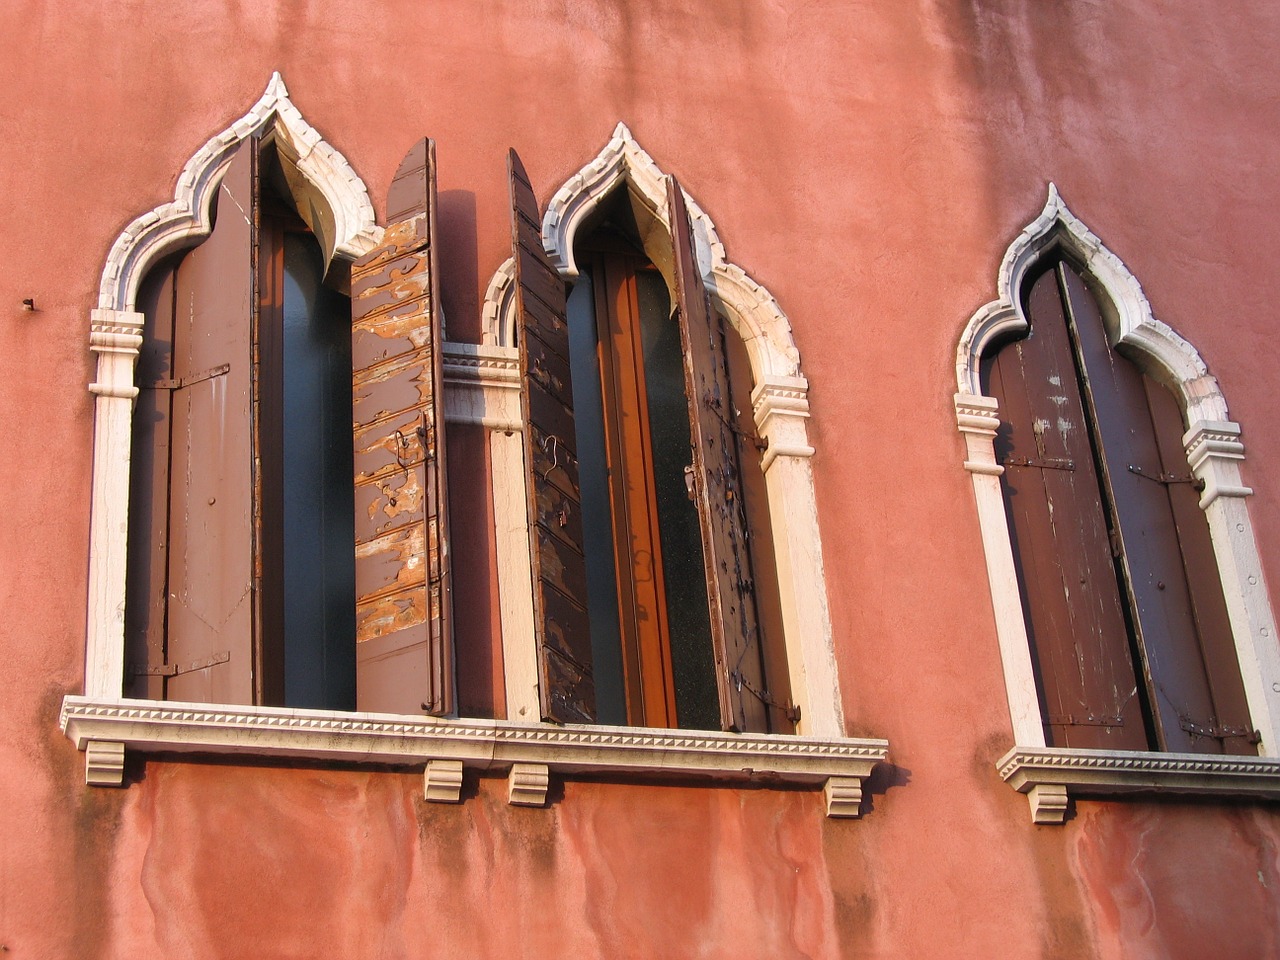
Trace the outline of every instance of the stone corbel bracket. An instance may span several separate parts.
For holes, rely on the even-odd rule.
[[[873,767],[887,758],[887,740],[835,739],[613,727],[337,713],[310,710],[94,699],[69,695],[64,701],[60,721],[63,732],[86,756],[88,782],[98,785],[122,785],[124,752],[291,757],[350,763],[366,762],[425,767],[424,794],[429,801],[458,802],[463,770],[510,770],[509,797],[513,804],[538,806],[544,804],[550,776],[588,773],[596,776],[705,778],[732,783],[792,783],[824,786],[828,816],[857,817],[863,786]]]
[[[999,765],[1004,778],[1028,795],[1035,822],[1061,823],[1066,814],[1068,789],[1086,787],[1095,793],[1177,789],[1200,793],[1268,795],[1280,753],[1280,653],[1271,601],[1262,577],[1261,558],[1244,499],[1254,491],[1243,483],[1239,466],[1246,456],[1239,425],[1230,420],[1224,395],[1194,346],[1154,316],[1141,286],[1120,259],[1069,210],[1052,183],[1043,209],[1006,250],[997,281],[998,297],[975,312],[959,339],[956,356],[955,422],[965,442],[964,463],[974,489],[1016,748]],[[1252,722],[1262,738],[1257,759],[1067,750],[1047,748],[1000,481],[1003,469],[995,460],[994,441],[1001,422],[997,400],[981,393],[980,364],[993,345],[1026,331],[1028,323],[1019,303],[1025,278],[1044,257],[1060,254],[1078,262],[1097,287],[1109,342],[1150,376],[1172,389],[1189,427],[1182,438],[1191,470],[1204,487],[1200,502],[1209,526]]]
[[[1280,758],[1054,748],[1017,747],[1009,751],[997,764],[1001,777],[1015,789],[1029,796],[1034,823],[1059,824],[1065,821],[1068,795],[1098,796],[1131,793],[1147,793],[1259,797],[1280,801]]]

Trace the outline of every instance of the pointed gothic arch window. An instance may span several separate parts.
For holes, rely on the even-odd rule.
[[[1172,393],[1110,347],[1097,299],[1072,263],[1052,257],[1024,282],[1022,297],[1029,323],[1024,335],[983,357],[983,390],[997,400],[1003,413],[996,448],[1032,656],[1036,667],[1047,746],[1256,755],[1257,731],[1251,726],[1209,529],[1197,501],[1204,484],[1194,479],[1181,446],[1182,420]]]
[[[1036,822],[1062,822],[1071,790],[1113,792],[1155,787],[1205,793],[1255,792],[1275,796],[1277,785],[1276,694],[1280,692],[1280,653],[1247,511],[1238,466],[1244,451],[1216,384],[1192,347],[1152,316],[1142,289],[1114,255],[1073,216],[1052,188],[1045,209],[1008,250],[1000,275],[1001,298],[975,313],[958,345],[956,410],[977,500],[1016,745],[999,763],[1003,777],[1029,797]]]
[[[447,638],[447,537],[443,517],[439,324],[434,245],[434,152],[426,139],[412,148],[392,182],[388,228],[377,226],[365,188],[345,160],[305,122],[276,73],[253,109],[198,150],[179,175],[173,199],[132,221],[112,245],[103,274],[90,344],[98,356],[89,570],[86,695],[110,700],[133,696],[265,705],[285,703],[420,714],[451,710],[452,674]]]
[[[636,726],[792,732],[796,717],[780,670],[768,681],[761,613],[768,578],[753,571],[753,538],[767,552],[767,527],[751,535],[743,466],[753,433],[740,425],[722,318],[712,310],[695,265],[690,221],[679,184],[667,180],[668,238],[621,189],[601,203],[578,235],[579,271],[566,304],[563,284],[543,252],[535,203],[523,167],[512,151],[513,238],[525,417],[535,618],[543,717],[559,721],[628,723]],[[665,264],[671,288],[653,260]]]
[[[772,716],[766,728],[820,736],[844,735],[810,462],[807,389],[787,320],[770,294],[727,260],[711,219],[682,190],[677,192],[688,211],[673,215],[666,177],[620,123],[607,146],[556,192],[541,219],[526,181],[520,186],[528,201],[516,220],[516,255],[498,270],[486,296],[484,344],[470,350],[481,363],[507,362],[521,339],[516,323],[522,287],[532,287],[536,324],[544,323],[549,292],[569,286],[583,300],[583,272],[593,273],[592,234],[612,210],[630,207],[632,249],[643,248],[642,263],[656,266],[681,321],[696,309],[706,317],[706,341],[720,344],[721,358],[693,363],[699,377],[728,360],[729,378],[718,394],[735,417],[712,416],[706,432],[725,427],[730,437],[719,448],[737,447],[739,495],[748,501],[745,533],[722,537],[709,522],[699,522],[704,542],[695,553],[698,564],[711,557],[721,597],[705,601],[713,631],[739,620],[741,605],[733,598],[741,585],[771,583],[756,591],[757,627],[726,629],[723,655],[714,643],[718,692],[715,725],[731,729],[767,729],[736,708],[735,698],[752,698]],[[572,650],[562,663],[545,641],[592,633],[580,626],[566,635],[558,622],[541,622],[550,604],[529,602],[546,584],[529,584],[544,565],[523,531],[540,527],[524,504],[537,504],[538,469],[525,476],[524,464],[542,456],[539,440],[524,448],[525,417],[502,415],[497,389],[487,394],[483,421],[496,429],[490,435],[499,558],[498,568],[508,716],[557,718],[557,708],[575,703],[584,658]],[[722,492],[708,497],[708,512],[725,515]],[[764,659],[763,675],[754,677],[737,667]],[[704,728],[713,721],[682,718],[676,709],[675,724]],[[589,706],[586,711],[566,710],[559,720],[597,716]],[[683,286],[677,281],[676,252],[684,246]],[[623,607],[634,600],[626,585],[614,587]],[[697,494],[700,469],[686,459]],[[561,306],[549,312],[566,330]],[[712,467],[710,474],[728,477],[735,470]],[[595,655],[589,642],[580,641],[577,649]],[[556,543],[558,521],[545,534]],[[742,562],[730,561],[737,541]],[[552,572],[572,569],[553,562]]]
[[[353,501],[351,489],[349,297],[324,284],[324,250],[289,196],[284,167],[275,148],[251,138],[238,149],[219,186],[211,234],[203,243],[155,267],[144,281],[139,303],[146,318],[136,378],[139,395],[133,418],[128,576],[125,614],[126,694],[146,699],[271,704],[352,709],[355,704]]]

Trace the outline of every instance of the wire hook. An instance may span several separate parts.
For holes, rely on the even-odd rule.
[[[558,437],[553,434],[543,438],[542,445],[545,453],[547,450],[547,444],[549,440],[551,444],[550,454],[552,458],[552,462],[543,475],[544,481],[549,475],[558,465]]]

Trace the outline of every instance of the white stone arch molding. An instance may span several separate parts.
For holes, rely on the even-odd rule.
[[[1253,723],[1261,735],[1262,758],[1280,758],[1280,653],[1270,598],[1263,581],[1260,556],[1244,499],[1254,492],[1241,482],[1240,463],[1245,457],[1239,425],[1230,420],[1223,394],[1195,348],[1154,315],[1139,283],[1121,261],[1067,207],[1052,183],[1043,209],[1006,250],[997,280],[997,298],[976,311],[957,344],[955,405],[958,427],[966,443],[964,465],[971,475],[980,522],[1015,744],[999,765],[1003,777],[1030,798],[1036,822],[1061,822],[1066,810],[1067,787],[1110,790],[1137,789],[1137,781],[1162,783],[1197,792],[1240,792],[1240,775],[1225,769],[1242,758],[1052,749],[1046,745],[999,477],[1004,470],[995,460],[994,441],[1000,422],[997,400],[981,393],[979,366],[984,355],[1000,341],[1027,329],[1020,295],[1026,276],[1043,258],[1060,253],[1079,264],[1101,290],[1109,341],[1152,376],[1173,388],[1185,415],[1184,444],[1192,471],[1205,484],[1200,503],[1208,520]],[[1244,791],[1280,793],[1280,761],[1260,758],[1255,764],[1265,776],[1265,789]]]
[[[88,387],[95,396],[94,437],[85,687],[89,697],[119,698],[123,692],[125,573],[132,402],[138,391],[132,382],[145,318],[136,309],[137,292],[148,270],[165,255],[197,244],[211,233],[213,200],[226,170],[240,145],[253,136],[272,138],[281,154],[297,167],[334,218],[330,256],[350,261],[374,248],[381,236],[366,187],[346,160],[309,125],[291,101],[280,73],[274,73],[261,97],[245,115],[206,142],[185,164],[176,184],[173,199],[134,219],[113,242],[102,273],[98,301],[90,320],[90,348],[97,358],[96,380]]]
[[[841,737],[844,731],[810,457],[815,453],[807,435],[808,393],[788,319],[772,295],[727,258],[713,222],[689,193],[685,195],[694,228],[698,268],[709,294],[745,343],[753,374],[752,410],[759,434],[768,444],[763,463],[778,561],[786,651],[793,695],[801,707],[801,732],[812,736]],[[522,454],[510,427],[522,428],[518,420],[492,432],[493,474],[509,717],[537,717],[537,669],[532,642],[532,613]],[[568,282],[579,275],[572,249],[577,229],[613,190],[627,187],[669,231],[666,209],[666,176],[621,122],[604,148],[561,186],[550,201],[542,225],[543,244],[552,262]],[[485,295],[482,353],[504,358],[515,369],[514,272],[510,259],[497,269]],[[494,379],[492,395],[519,387],[509,374]]]

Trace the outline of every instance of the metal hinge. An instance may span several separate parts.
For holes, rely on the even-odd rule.
[[[1069,714],[1063,715],[1051,715],[1046,716],[1046,720],[1049,725],[1118,727],[1124,725],[1123,716],[1096,716],[1091,714],[1082,716]]]
[[[743,429],[736,422],[737,409],[734,419],[725,416],[722,410],[722,404],[720,398],[707,391],[703,397],[703,405],[713,413],[730,432],[755,448],[758,452],[764,452],[768,447],[768,440]]]
[[[999,462],[1003,466],[1018,466],[1071,471],[1075,470],[1074,460],[1057,458],[1027,458],[1010,456]]]
[[[798,723],[800,719],[800,708],[789,701],[781,702],[770,695],[768,691],[757,689],[738,672],[733,670],[730,674],[730,680],[740,690],[745,690],[763,703],[781,711],[791,723]]]
[[[1191,475],[1180,475],[1168,473],[1151,473],[1136,465],[1131,464],[1127,468],[1129,472],[1149,480],[1165,485],[1188,483],[1196,490],[1201,491],[1205,490],[1205,482]]]
[[[1213,738],[1211,739],[1244,738],[1247,743],[1254,744],[1261,742],[1260,732],[1243,727],[1217,726],[1212,721],[1205,723],[1196,721],[1190,718],[1179,717],[1179,724],[1180,728],[1194,737]]]
[[[229,651],[223,651],[205,659],[193,661],[181,664],[162,664],[132,665],[129,672],[134,676],[148,676],[171,677],[197,671],[229,661],[230,657]]]
[[[230,364],[222,364],[202,372],[178,379],[162,379],[153,384],[141,387],[141,389],[176,390],[228,373],[230,369]]]

